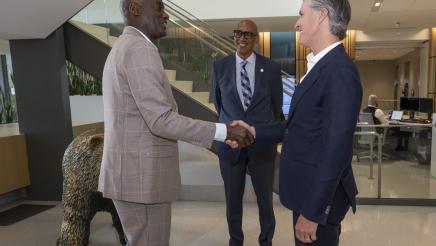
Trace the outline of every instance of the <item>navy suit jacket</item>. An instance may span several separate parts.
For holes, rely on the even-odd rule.
[[[353,138],[362,98],[362,89],[358,72],[353,62],[346,53],[343,46],[339,45],[329,52],[316,64],[297,88],[293,96],[287,122],[277,124],[256,126],[256,143],[266,143],[283,142],[281,157],[279,190],[281,202],[288,208],[303,215],[310,220],[325,225],[332,206],[344,206],[350,204],[355,212],[355,199],[357,190],[351,165]],[[342,186],[346,194],[343,204],[332,204],[339,187]]]
[[[283,99],[283,90],[280,72],[280,66],[276,63],[262,56],[256,54],[254,94],[250,105],[245,112],[237,90],[236,79],[236,54],[233,54],[213,63],[212,78],[212,90],[211,95],[221,123],[227,123],[233,120],[242,120],[250,124],[263,124],[277,122],[283,119],[282,107]],[[235,163],[238,161],[240,149],[232,149],[224,143],[217,143],[218,147],[218,154],[221,160]],[[255,144],[247,148],[249,156],[254,160],[262,163],[264,158],[269,158],[270,154],[260,153],[264,151],[270,152],[274,151],[273,157],[276,152],[276,144],[271,144],[265,148],[259,149]]]

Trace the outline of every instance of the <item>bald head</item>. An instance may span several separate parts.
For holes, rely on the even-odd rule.
[[[152,39],[160,38],[166,35],[166,24],[168,19],[168,15],[164,12],[164,5],[162,0],[121,0],[120,5],[125,25],[134,27],[138,29],[144,33],[148,37]]]
[[[242,26],[249,28],[252,32],[257,34],[258,33],[258,29],[256,23],[255,23],[251,20],[247,19],[245,20],[241,20],[238,24],[237,28],[240,28]]]
[[[372,94],[370,96],[369,94],[368,101],[368,105],[371,106],[377,107],[378,106],[378,102],[377,101],[378,97],[376,95]]]

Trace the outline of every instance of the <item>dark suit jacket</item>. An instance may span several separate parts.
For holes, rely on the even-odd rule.
[[[236,83],[236,54],[233,54],[213,63],[212,80],[212,90],[211,95],[216,109],[219,116],[219,122],[227,123],[233,120],[242,120],[250,124],[262,124],[280,121],[283,117],[282,109],[283,95],[283,91],[279,65],[264,57],[256,54],[255,75],[255,83],[254,94],[250,105],[245,112],[237,90]],[[232,149],[223,143],[218,143],[218,154],[221,160],[234,163],[238,161],[240,149]],[[247,148],[249,156],[254,160],[261,162],[263,158],[271,158],[261,152],[266,151],[276,153],[276,146],[272,144],[266,148],[260,149],[254,145]]]
[[[296,89],[291,104],[288,121],[280,124],[256,126],[256,143],[271,143],[283,141],[280,169],[280,198],[283,205],[297,213],[302,213],[306,218],[324,225],[332,206],[343,206],[349,203],[355,212],[355,198],[357,190],[351,166],[353,137],[361,103],[362,91],[358,72],[353,62],[346,53],[343,46],[339,45],[329,52],[319,61]],[[346,196],[342,204],[332,204],[340,185],[344,188]]]

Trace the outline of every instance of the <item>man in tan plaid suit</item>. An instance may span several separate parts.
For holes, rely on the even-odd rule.
[[[107,59],[103,74],[103,94],[105,125],[104,151],[99,183],[99,189],[105,197],[113,199],[124,229],[129,245],[169,245],[171,214],[171,201],[177,200],[180,186],[177,140],[181,140],[205,147],[211,147],[213,140],[223,141],[229,139],[240,142],[242,146],[253,142],[253,137],[242,127],[232,128],[227,125],[196,120],[177,114],[177,107],[157,49],[150,39],[155,39],[165,36],[168,16],[164,11],[162,0],[121,0],[121,7],[126,27],[114,45]]]

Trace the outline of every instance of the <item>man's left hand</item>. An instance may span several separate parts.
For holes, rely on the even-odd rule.
[[[311,243],[317,240],[316,235],[318,224],[307,219],[301,214],[300,214],[298,218],[297,222],[295,226],[295,235],[298,240],[304,243]]]

